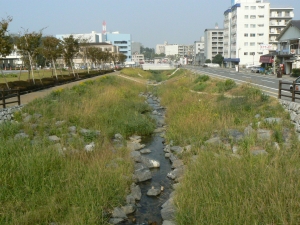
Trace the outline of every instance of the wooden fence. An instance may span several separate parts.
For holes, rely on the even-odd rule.
[[[21,103],[20,94],[20,90],[18,89],[14,89],[6,90],[2,89],[1,91],[0,89],[0,106],[1,104],[3,108],[7,108],[6,107],[7,104],[18,103],[19,106]],[[6,100],[9,99],[9,101]]]
[[[292,102],[295,102],[296,98],[298,100],[300,100],[300,97],[297,96],[300,95],[300,83],[295,83],[295,81],[291,82],[284,82],[280,80],[279,80],[278,97],[280,100],[282,96],[283,97],[287,97],[292,99]],[[287,91],[291,94],[282,94],[282,91]],[[282,85],[289,85],[288,88],[282,88]]]

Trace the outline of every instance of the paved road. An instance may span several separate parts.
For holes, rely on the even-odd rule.
[[[250,71],[244,70],[239,71],[241,72],[236,72],[234,69],[224,68],[198,67],[200,66],[186,66],[185,68],[190,70],[196,73],[202,74],[206,74],[212,76],[225,79],[231,79],[237,82],[238,83],[250,83],[257,86],[258,87],[263,91],[269,95],[274,97],[278,97],[279,80],[281,80],[285,82],[291,82],[296,79],[294,78],[284,74],[282,78],[278,78],[274,75],[264,75],[256,73],[251,73]],[[288,89],[289,89],[289,85],[283,85],[283,88]],[[283,91],[285,94],[290,95],[290,93],[285,91]]]

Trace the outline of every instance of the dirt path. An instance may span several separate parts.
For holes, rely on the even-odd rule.
[[[62,85],[57,86],[46,89],[41,90],[39,91],[33,92],[26,94],[21,95],[21,104],[26,104],[38,98],[42,98],[50,94],[51,92],[59,89],[70,88],[83,82],[90,80],[95,80],[100,78],[102,76],[97,76],[95,77],[94,77],[86,79],[73,82]],[[118,75],[121,73],[118,71],[104,75]],[[11,107],[12,106],[17,105],[17,103],[11,103],[13,104],[8,104],[7,107]],[[9,101],[8,99],[7,101]]]

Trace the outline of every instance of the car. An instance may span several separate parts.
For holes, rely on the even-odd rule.
[[[260,67],[252,67],[251,70],[252,73],[259,73],[261,69]]]
[[[297,78],[296,78],[294,82],[295,82],[295,91],[300,91],[300,76]],[[290,85],[290,91],[292,94],[293,90],[293,85]]]

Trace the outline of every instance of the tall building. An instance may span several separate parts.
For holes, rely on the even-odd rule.
[[[133,54],[138,54],[142,53],[140,52],[142,44],[139,42],[132,42],[131,44],[131,48],[132,56],[133,58]]]
[[[72,34],[74,38],[83,41],[87,41],[89,43],[96,43],[105,42],[106,40],[105,35],[100,33],[100,34],[95,32],[95,31],[90,32],[92,33],[80,34]],[[58,34],[57,36],[56,34],[56,38],[60,39],[65,38],[70,36],[71,34]]]
[[[208,59],[213,60],[216,55],[219,54],[223,55],[224,37],[224,29],[219,29],[217,25],[214,29],[205,29],[204,36],[204,55],[205,59]]]
[[[205,41],[203,36],[202,38],[201,36],[200,41],[195,41],[193,47],[194,48],[193,53],[193,63],[194,65],[198,65],[203,64],[205,60],[204,55],[204,47],[205,43],[204,43]]]
[[[233,67],[238,64],[242,66],[251,65],[260,65],[260,56],[264,55],[276,50],[277,46],[276,38],[287,23],[294,15],[293,12],[293,8],[270,8],[270,2],[265,0],[232,0],[230,8],[224,12],[224,61],[227,67]]]

